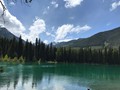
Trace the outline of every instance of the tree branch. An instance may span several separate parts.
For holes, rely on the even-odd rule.
[[[3,20],[5,24],[4,14],[6,9],[5,6],[1,0],[0,1],[0,3],[2,7],[3,11],[1,15],[1,16],[3,19]],[[31,3],[33,1],[31,0],[24,0],[26,4],[27,3]],[[16,0],[14,1],[15,0],[11,0],[14,2],[18,0]],[[22,1],[23,0],[21,0],[21,1]]]
[[[3,20],[5,24],[4,16],[3,18],[4,14],[4,13],[6,9],[2,1],[0,0],[0,3],[3,9],[2,15],[1,15],[3,19]]]

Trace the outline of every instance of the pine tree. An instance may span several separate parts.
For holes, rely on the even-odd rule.
[[[18,48],[18,58],[22,56],[23,52],[23,44],[21,36],[19,37]]]

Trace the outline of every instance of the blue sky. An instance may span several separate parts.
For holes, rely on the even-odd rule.
[[[32,3],[26,4],[23,2],[19,1],[19,0],[15,3],[9,0],[8,1],[4,0],[5,5],[7,9],[4,17],[8,23],[3,24],[1,21],[0,25],[1,24],[6,27],[10,31],[17,36],[21,35],[25,40],[28,39],[33,42],[34,42],[35,38],[39,38],[46,43],[55,42],[67,41],[72,39],[85,38],[90,36],[96,33],[115,28],[120,26],[120,0],[33,0]]]

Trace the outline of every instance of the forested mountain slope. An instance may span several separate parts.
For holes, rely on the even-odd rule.
[[[82,39],[74,40],[67,42],[62,42],[55,45],[58,47],[64,47],[68,46],[75,47],[82,47],[97,46],[102,46],[106,45],[113,46],[119,46],[120,44],[120,27],[119,27],[117,28],[116,28],[112,30],[107,31],[98,33],[90,37]]]

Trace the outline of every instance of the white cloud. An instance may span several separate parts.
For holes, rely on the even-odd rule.
[[[48,32],[47,33],[46,31],[46,35],[49,36],[52,34]]]
[[[82,31],[86,31],[91,29],[91,27],[87,25],[82,26],[84,27],[79,26],[75,26],[72,24],[64,24],[66,25],[62,25],[60,28],[59,26],[56,32],[56,35],[55,42],[60,42],[58,41],[64,40],[69,33],[80,33]]]
[[[116,9],[120,6],[120,1],[112,3],[110,10],[111,11],[115,10]]]
[[[0,25],[1,25],[5,27],[11,32],[15,35],[19,37],[21,35],[24,40],[28,39],[28,40],[33,42],[34,43],[36,38],[39,38],[39,35],[42,33],[46,33],[46,35],[50,36],[55,37],[55,40],[56,42],[64,40],[64,41],[69,40],[71,39],[67,39],[66,36],[71,33],[78,33],[82,31],[86,31],[91,29],[91,27],[87,25],[83,26],[84,27],[79,26],[75,26],[72,24],[68,24],[62,25],[60,28],[59,26],[55,34],[55,35],[51,33],[47,32],[46,31],[46,25],[44,20],[39,18],[37,18],[34,20],[32,25],[30,26],[29,31],[27,31],[23,24],[14,16],[10,14],[11,13],[7,10],[6,9],[4,16],[4,21],[2,17],[0,17]],[[1,4],[0,7],[0,14],[2,14],[3,10]],[[52,27],[52,28],[54,32],[55,27]],[[49,42],[45,40],[44,42],[46,43]],[[49,7],[46,8],[49,10]],[[4,22],[5,19],[5,24]]]
[[[14,6],[15,4],[12,0],[9,4],[10,6]]]
[[[46,44],[49,44],[48,40],[46,40],[42,41]]]
[[[82,31],[87,31],[91,29],[91,27],[87,25],[82,26],[84,27],[78,26],[77,26],[71,29],[71,32],[78,33],[80,33]]]
[[[57,2],[53,1],[51,3],[56,9],[59,5]]]
[[[73,27],[73,25],[67,24],[65,25],[60,26],[62,27],[58,27],[56,34],[55,42],[56,41],[57,41],[65,38],[70,31]]]
[[[50,7],[50,6],[48,6],[47,8],[49,11]]]
[[[45,21],[43,19],[37,18],[36,18],[31,26],[30,25],[29,32],[28,33],[24,33],[26,32],[26,29],[23,25],[15,16],[11,15],[9,11],[6,9],[4,13],[4,16],[3,17],[1,16],[3,12],[2,6],[0,4],[0,15],[1,13],[0,18],[0,25],[8,29],[10,32],[19,37],[21,35],[24,40],[29,39],[29,41],[34,42],[35,42],[35,39],[40,37],[39,36],[39,35],[44,32],[45,32],[46,28]],[[2,0],[3,4],[4,4],[4,3]],[[4,22],[5,20],[5,24]]]
[[[84,1],[82,0],[63,0],[66,2],[65,5],[66,8],[71,8],[75,7],[79,5]]]
[[[29,33],[22,32],[21,35],[24,40],[25,40],[29,39],[27,40],[33,43],[35,42],[36,38],[39,38],[39,35],[45,32],[46,30],[46,25],[44,20],[37,17],[38,18],[34,18],[36,19],[34,20],[32,25],[29,27],[29,31],[26,31]]]
[[[17,36],[20,36],[21,33],[25,31],[25,28],[22,24],[15,16],[11,15],[9,11],[6,9],[4,13],[3,17],[1,16],[3,12],[3,9],[1,5],[0,6],[0,14],[1,12],[0,17],[0,25],[1,25],[7,28],[9,31]],[[3,0],[2,1],[4,5],[5,5],[3,1]],[[5,22],[5,23],[4,24],[4,22]]]
[[[44,32],[45,32],[46,28],[46,26],[45,21],[39,18],[36,18],[34,22],[33,21],[33,25],[31,25],[29,29],[29,33],[28,33],[26,38],[30,40],[29,41],[35,42],[35,39],[40,37],[39,36],[39,35]],[[24,34],[23,33],[23,35],[24,35]]]
[[[60,40],[57,42],[67,42],[73,40],[73,38],[71,39],[66,39]]]

